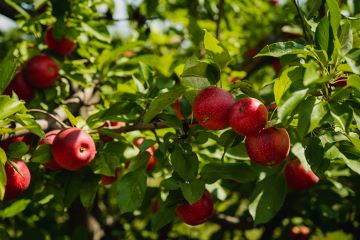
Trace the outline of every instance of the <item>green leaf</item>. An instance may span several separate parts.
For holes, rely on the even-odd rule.
[[[327,102],[318,100],[317,101],[315,104],[311,113],[310,121],[310,125],[307,132],[308,133],[312,132],[315,128],[317,128],[321,126],[321,122],[329,111],[328,104]]]
[[[339,6],[337,0],[326,0],[326,3],[330,13],[330,24],[333,30],[334,36],[337,36],[338,29],[340,25],[341,15]]]
[[[182,95],[186,92],[186,88],[182,86],[176,86],[168,91],[168,92],[162,94],[155,98],[151,103],[148,110],[144,115],[144,120],[145,122],[149,122],[158,114],[162,112],[162,110],[169,106],[171,104],[175,102],[178,97]]]
[[[5,165],[6,161],[7,160],[5,151],[1,148],[0,149],[0,200],[2,200],[4,196],[5,192],[5,188],[7,180],[5,169]]]
[[[310,61],[310,62],[306,64],[305,69],[304,77],[303,82],[305,86],[307,86],[315,82],[319,79],[319,74],[317,70],[317,65],[314,61]]]
[[[317,57],[303,45],[292,41],[288,41],[290,42],[279,42],[268,45],[263,48],[255,57],[264,56],[280,57],[285,55],[300,54],[306,55],[315,58]]]
[[[242,163],[209,163],[204,166],[201,171],[200,175],[206,182],[210,184],[215,182],[220,179],[234,180],[241,183],[245,183],[254,181],[258,178],[258,174],[250,165]]]
[[[8,150],[7,149],[7,153],[9,157],[9,158],[18,159],[19,159],[29,151],[29,146],[24,142],[14,142],[10,144]]]
[[[5,0],[5,3],[12,7],[13,8],[18,12],[26,19],[27,19],[27,20],[31,18],[30,14],[27,13],[23,8],[13,1],[11,0]],[[2,66],[1,63],[0,65]]]
[[[352,74],[352,75],[349,76],[347,80],[347,86],[352,87],[358,90],[359,92],[360,90],[360,76]]]
[[[303,166],[306,171],[310,170],[311,168],[308,162],[307,161],[305,154],[305,148],[302,143],[298,142],[294,144],[293,143],[291,150],[292,153],[296,156]]]
[[[81,186],[84,176],[83,171],[71,172],[64,171],[66,172],[62,172],[58,175],[59,179],[64,181],[64,197],[63,201],[65,207],[70,207],[71,205],[79,195],[79,190]]]
[[[26,109],[23,102],[9,97],[10,96],[5,96],[1,95],[0,98],[0,110],[1,108],[0,116],[0,120],[2,120],[18,112],[22,112],[26,111]]]
[[[12,203],[11,205],[0,211],[0,217],[3,218],[11,218],[19,214],[24,211],[31,202],[31,200],[27,199],[21,199]]]
[[[292,82],[288,75],[291,71],[297,68],[298,67],[288,67],[290,68],[286,68],[281,74],[280,77],[275,80],[273,91],[274,91],[274,96],[276,104],[279,105],[280,103],[281,98],[283,95],[289,88]]]
[[[347,19],[341,27],[341,31],[339,39],[340,40],[341,48],[341,54],[344,55],[348,53],[353,47],[353,35],[350,22]]]
[[[183,72],[181,76],[181,84],[186,87],[192,89],[196,90],[200,90],[210,85],[211,84],[215,84],[219,81],[220,77],[220,73],[218,68],[206,62],[198,60],[194,58],[190,58],[186,61]]]
[[[353,119],[353,112],[349,105],[345,103],[339,104],[341,103],[335,103],[330,106],[330,111],[331,115],[337,124],[341,129],[347,133],[348,133],[350,125]]]
[[[204,192],[205,188],[205,183],[204,181],[199,179],[194,179],[196,180],[189,182],[191,183],[185,183],[181,185],[181,190],[183,195],[187,202],[188,202],[191,204],[195,203],[196,202],[200,199]]]
[[[100,176],[98,175],[93,174],[91,171],[87,171],[81,185],[80,192],[80,198],[82,205],[86,208],[90,208],[93,204],[99,185]]]
[[[265,223],[272,219],[282,206],[286,196],[286,186],[283,175],[273,175],[266,178],[262,181],[256,184],[255,191],[251,194],[250,199],[249,211],[251,215],[254,220],[255,225]]]
[[[227,50],[216,38],[205,30],[204,39],[204,46],[209,57],[212,61],[218,65],[220,69],[224,69],[227,65],[230,62],[231,58],[228,51]]]
[[[100,174],[108,176],[114,176],[115,172],[115,169],[120,166],[121,152],[124,152],[126,147],[120,142],[109,142],[101,149],[100,149],[96,155],[96,157],[93,162],[92,160],[91,167],[95,174]],[[119,154],[114,154],[114,153],[118,153]]]
[[[150,157],[150,153],[146,151],[142,152],[140,152],[134,159],[130,161],[130,165],[128,170],[131,171],[132,171],[140,169],[145,169],[149,161]]]
[[[117,198],[118,205],[120,209],[121,213],[131,212],[137,209],[141,206],[145,194],[146,186],[146,182],[147,178],[144,170],[133,171],[128,173],[119,179],[116,184]]]
[[[312,138],[309,138],[307,143],[306,145],[305,154],[306,158],[312,169],[316,175],[321,174],[326,170],[328,169],[330,163],[328,159],[324,158],[325,150],[319,138],[315,137],[310,137]]]
[[[157,231],[159,230],[166,225],[173,221],[176,215],[175,211],[176,207],[176,205],[172,205],[164,203],[160,208],[151,218],[151,226],[153,231]]]
[[[330,25],[329,20],[327,16],[324,16],[321,20],[316,29],[315,36],[315,40],[316,44],[319,48],[324,50],[327,52],[328,52],[329,44],[330,38],[329,40],[330,34]]]
[[[308,89],[304,89],[292,93],[290,97],[283,102],[278,109],[278,116],[280,120],[280,121],[284,121],[287,116],[293,112],[300,103],[304,100],[306,95],[308,91]]]
[[[236,133],[231,129],[229,129],[221,134],[217,142],[217,143],[225,148],[228,148],[232,146],[234,142],[241,142],[244,138],[244,137],[239,135]]]
[[[353,73],[358,74],[360,74],[360,50],[358,47],[357,49],[353,49],[349,51],[345,57],[345,59],[347,62]]]
[[[175,172],[182,178],[185,180],[190,181],[194,180],[196,177],[198,172],[199,162],[196,154],[192,152],[185,152],[185,150],[181,147],[177,145],[176,145],[172,153],[171,154],[171,163],[173,167]]]
[[[51,145],[49,144],[40,144],[35,150],[32,154],[31,162],[40,163],[45,163],[50,161],[53,159],[51,149]]]
[[[298,134],[300,138],[304,137],[306,135],[311,124],[311,114],[315,105],[316,101],[316,99],[314,96],[310,96],[302,103],[300,108],[298,108],[298,111],[299,115],[297,128]]]
[[[161,187],[165,188],[165,189],[170,191],[171,190],[176,190],[180,188],[183,183],[181,183],[183,182],[179,180],[181,179],[178,179],[173,176],[169,177],[171,178],[164,179],[161,183]]]
[[[0,63],[1,68],[0,69],[0,93],[3,93],[13,78],[15,74],[17,68],[17,64],[16,60],[13,55],[12,50],[10,50],[5,57]]]
[[[71,125],[75,126],[77,125],[79,121],[78,120],[71,112],[66,105],[63,105],[61,106],[62,108],[65,112],[67,117],[71,124]]]
[[[108,34],[106,29],[97,29],[93,26],[91,26],[88,24],[84,22],[81,22],[81,25],[82,29],[90,35],[95,37],[97,39],[101,41],[103,41],[109,43],[111,42],[111,39],[109,35]],[[102,32],[98,31],[101,30]]]

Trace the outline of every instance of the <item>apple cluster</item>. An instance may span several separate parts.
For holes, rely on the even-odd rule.
[[[50,86],[55,82],[58,77],[59,73],[59,67],[53,58],[45,54],[40,54],[33,57],[26,62],[23,68],[18,71],[13,79],[4,92],[7,95],[11,95],[14,91],[18,96],[19,98],[27,102],[31,100],[33,95],[33,88],[41,89],[46,88]],[[76,46],[75,42],[65,37],[59,39],[55,39],[53,27],[50,27],[46,30],[44,40],[48,47],[50,49],[59,54],[64,56],[70,54],[75,50]]]

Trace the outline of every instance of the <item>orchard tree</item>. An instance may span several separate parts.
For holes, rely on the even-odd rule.
[[[0,33],[0,220],[0,239],[267,239],[326,239],[331,236],[341,239],[356,239],[360,233],[360,0],[284,1],[254,0],[164,1],[122,1],[76,0],[26,1],[0,0],[0,13],[17,22],[17,28]],[[117,17],[122,10],[124,17]]]

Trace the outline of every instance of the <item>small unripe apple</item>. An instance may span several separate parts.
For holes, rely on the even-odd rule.
[[[301,190],[309,188],[314,185],[319,181],[319,179],[311,170],[307,171],[305,170],[303,166],[298,159],[293,159],[286,167],[284,173],[285,177],[288,187],[294,190]]]
[[[193,226],[201,224],[205,222],[212,216],[214,212],[214,208],[212,199],[210,193],[206,190],[205,189],[203,196],[196,202],[192,204],[185,202],[180,205],[176,207],[176,213],[179,218],[185,223]]]
[[[50,27],[46,30],[44,38],[45,42],[48,46],[48,47],[56,52],[61,55],[67,55],[71,53],[75,50],[76,46],[76,42],[69,39],[65,37],[61,39],[56,39],[54,36],[54,32],[53,27]]]
[[[106,122],[99,128],[108,128],[108,129],[124,127],[126,124],[123,122]],[[100,133],[100,139],[104,141],[104,142],[108,142],[113,141],[113,138],[112,137],[107,135],[103,133]]]
[[[26,64],[24,68],[24,72],[23,72],[25,80],[32,86],[38,88],[46,88],[52,85],[56,80],[58,76],[59,68],[56,62],[50,57],[41,53],[40,55],[35,56],[29,60]]]
[[[262,129],[264,128],[267,122],[268,118],[268,113],[267,109],[263,103],[258,100],[254,98],[247,97],[241,99],[234,104],[231,109],[230,114],[230,124],[234,131],[241,135],[245,136],[258,133]]]
[[[47,144],[52,145],[56,136],[61,130],[59,129],[55,129],[57,130],[53,130],[46,133],[45,138],[40,140],[39,143],[40,144]],[[63,168],[53,159],[49,159],[44,165],[45,168],[51,170],[59,170]]]
[[[183,116],[181,112],[180,107],[181,97],[179,97],[176,101],[175,103],[171,104],[171,106],[175,111],[177,115],[179,120],[183,120]]]
[[[7,182],[5,187],[5,191],[4,200],[10,200],[15,198],[27,190],[30,184],[31,176],[30,172],[27,166],[24,161],[18,160],[13,160],[12,163],[17,167],[18,173],[16,170],[11,164],[7,163],[5,165],[5,169]]]
[[[301,225],[299,226],[294,226],[292,227],[290,232],[291,240],[305,240],[309,239],[310,235],[310,230],[307,226]]]
[[[262,129],[259,133],[247,136],[245,140],[245,144],[247,152],[251,160],[259,164],[267,166],[275,165],[281,163],[288,156],[290,149],[290,139],[286,129],[282,128],[276,128],[272,127]]]
[[[229,127],[229,117],[231,108],[235,101],[234,97],[228,92],[220,88],[214,86],[210,86],[200,91],[194,100],[192,108],[194,117],[198,122],[202,126],[208,129],[215,130],[220,130]]]
[[[64,130],[57,134],[52,145],[52,153],[55,160],[61,167],[67,170],[74,171],[78,170],[88,165],[94,158],[96,153],[96,149],[95,144],[91,136],[82,130],[78,128],[69,128]]]
[[[26,135],[19,136],[12,138],[11,138],[7,140],[0,143],[0,147],[4,149],[6,151],[11,143],[18,142],[22,142],[26,143],[29,147],[32,145],[33,139],[32,135],[28,134]]]
[[[156,147],[154,145],[149,148],[145,150],[150,153],[150,158],[148,162],[146,170],[149,172],[153,169],[156,163],[156,160],[154,156],[154,153],[156,149]],[[139,147],[145,139],[143,138],[139,138],[134,141],[134,145],[137,147]]]
[[[26,102],[28,102],[32,99],[33,91],[32,87],[25,81],[22,71],[18,71],[15,76],[8,86],[7,87],[4,92],[5,95],[11,95],[13,91],[14,92],[16,93],[18,97]]]
[[[120,168],[116,168],[115,171],[115,175],[113,176],[108,176],[104,175],[102,176],[100,181],[101,181],[100,183],[105,186],[106,185],[110,185],[114,183],[118,178],[120,174],[121,173]]]

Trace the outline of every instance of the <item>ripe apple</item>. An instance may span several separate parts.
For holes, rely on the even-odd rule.
[[[48,47],[56,52],[61,55],[67,55],[71,53],[75,50],[76,46],[76,42],[64,37],[60,39],[56,39],[54,35],[54,31],[53,27],[50,27],[46,30],[44,39],[46,44],[48,45]]]
[[[276,0],[270,0],[270,3],[274,6],[278,5],[278,2],[280,1]]]
[[[74,171],[78,170],[86,166],[93,160],[96,153],[96,149],[95,144],[93,140],[89,134],[78,128],[69,128],[64,130],[57,134],[53,142],[52,147],[52,153],[55,160],[61,167],[67,170]]]
[[[23,142],[30,146],[32,145],[33,139],[32,135],[28,134],[27,135],[19,136],[9,139],[0,143],[0,147],[4,149],[6,151],[11,143],[18,142]]]
[[[5,95],[11,95],[13,91],[14,92],[16,93],[18,97],[26,102],[30,101],[32,98],[33,92],[32,88],[24,79],[22,71],[18,71],[13,79],[7,87],[4,92]]]
[[[215,86],[210,86],[200,91],[194,100],[192,108],[194,117],[198,122],[202,126],[208,129],[215,130],[219,130],[227,128],[229,125],[229,117],[231,108],[235,101],[232,95],[228,92],[222,89]]]
[[[124,122],[106,122],[99,128],[106,128],[110,129],[114,128],[118,128],[122,127],[126,125]],[[107,135],[103,133],[100,133],[100,139],[104,141],[105,142],[109,142],[113,140],[113,138],[112,137]]]
[[[171,104],[171,106],[175,111],[177,115],[179,120],[183,120],[183,116],[181,112],[180,107],[181,97],[177,98],[177,99],[175,103]]]
[[[185,202],[180,205],[176,207],[176,213],[179,218],[184,222],[187,224],[195,226],[201,224],[205,222],[212,216],[214,212],[214,208],[212,199],[210,194],[206,189],[202,197],[196,202],[192,204]]]
[[[31,176],[30,172],[27,166],[24,161],[18,160],[13,160],[12,163],[17,167],[18,173],[15,169],[11,164],[7,163],[5,165],[5,169],[7,182],[5,187],[5,191],[4,200],[8,200],[16,198],[18,196],[27,190],[30,184]]]
[[[252,58],[258,53],[258,49],[256,47],[252,47],[248,49],[245,54],[247,59],[251,59]]]
[[[292,227],[290,232],[291,240],[305,240],[309,239],[310,235],[310,230],[307,226],[303,225],[299,225],[301,226],[294,226]]]
[[[291,189],[296,190],[301,190],[309,188],[315,184],[319,181],[319,179],[311,170],[307,171],[305,170],[303,166],[298,159],[293,159],[286,167],[284,173],[287,184]]]
[[[55,61],[50,57],[44,54],[40,54],[31,58],[26,64],[24,68],[24,72],[23,72],[25,80],[32,86],[38,88],[46,88],[53,84],[56,80],[58,76],[59,67]]]
[[[40,144],[47,144],[52,145],[55,138],[58,133],[62,131],[60,129],[56,129],[46,133],[45,138],[40,140],[39,143]],[[44,164],[44,166],[46,169],[53,170],[59,170],[63,168],[53,159],[49,159],[49,161]]]
[[[149,148],[145,150],[150,153],[150,158],[147,165],[146,171],[149,172],[153,169],[156,163],[156,160],[154,156],[154,153],[156,149],[156,147],[154,145]],[[135,140],[134,143],[135,146],[138,147],[141,145],[144,140],[144,138],[139,138]]]
[[[274,60],[272,64],[272,66],[275,72],[278,73],[281,71],[282,67],[281,63],[279,58],[278,58],[274,59]]]
[[[113,176],[108,176],[104,175],[102,176],[100,182],[101,180],[101,184],[105,186],[106,185],[110,185],[114,183],[118,178],[120,174],[121,173],[120,168],[116,168],[115,171],[115,175]]]
[[[246,135],[245,144],[247,152],[251,160],[259,164],[269,166],[281,163],[288,155],[290,150],[290,139],[286,129],[282,128],[276,128],[272,127],[262,129],[259,133],[247,136]]]
[[[157,212],[159,209],[159,204],[157,199],[155,197],[153,200],[152,198],[151,205],[151,210],[152,214],[158,213]]]
[[[264,128],[267,122],[268,118],[268,113],[267,109],[263,103],[258,100],[254,98],[247,97],[241,99],[234,104],[231,109],[230,114],[230,124],[234,131],[241,135],[245,136],[258,133],[262,129]]]

